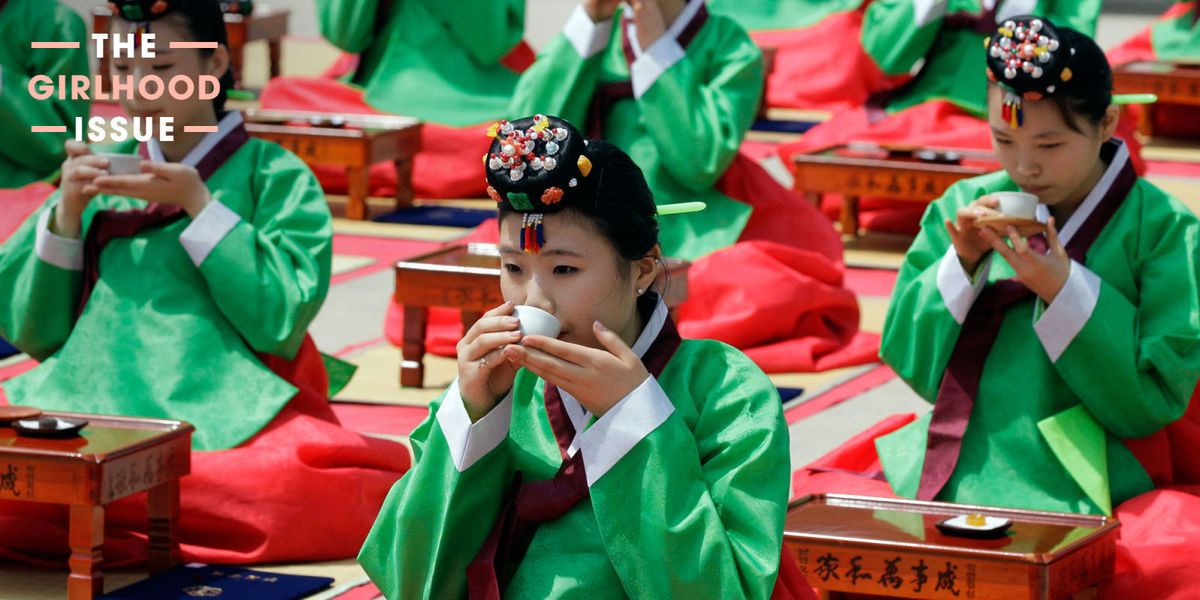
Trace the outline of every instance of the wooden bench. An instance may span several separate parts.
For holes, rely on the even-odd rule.
[[[1158,96],[1158,103],[1144,106],[1138,128],[1144,135],[1152,136],[1156,134],[1154,122],[1154,111],[1156,104],[1169,104],[1195,107],[1195,118],[1200,120],[1200,63],[1148,62],[1134,62],[1114,69],[1114,91],[1121,94],[1152,93]]]
[[[293,152],[310,165],[331,165],[345,168],[348,179],[348,201],[345,217],[362,221],[368,218],[369,172],[371,164],[386,161],[394,162],[397,173],[395,209],[411,206],[413,199],[412,177],[414,156],[420,149],[420,122],[414,118],[382,115],[345,115],[315,112],[252,109],[245,111],[247,132],[251,135],[276,142]]]
[[[859,229],[859,200],[861,196],[876,196],[891,199],[927,203],[938,198],[957,181],[987,173],[1000,167],[991,153],[971,150],[885,146],[856,142],[814,153],[793,155],[791,168],[795,177],[794,191],[801,193],[818,206],[822,193],[836,193],[842,196],[840,223],[843,236],[856,237]],[[921,159],[929,155],[935,160]]]
[[[496,246],[489,244],[471,244],[450,247],[397,262],[395,266],[395,301],[404,307],[404,325],[400,384],[404,387],[423,387],[425,344],[429,306],[448,307],[461,311],[464,330],[472,326],[483,313],[504,303],[500,285],[501,264]],[[668,307],[675,308],[687,298],[687,274],[690,262],[667,258],[669,281],[665,299]]]
[[[190,472],[191,435],[194,428],[186,422],[138,418],[48,412],[47,415],[86,419],[89,423],[78,437],[63,439],[43,439],[19,436],[11,427],[0,426],[0,499],[69,505],[70,548],[68,594],[69,600],[88,600],[103,593],[103,556],[105,504],[142,491],[148,491],[149,529],[149,569],[152,574],[164,571],[179,560],[179,548],[172,529],[179,518],[179,479]]]
[[[287,35],[290,16],[290,10],[258,6],[251,15],[231,14],[227,12],[224,16],[232,69],[237,86],[242,87],[245,46],[254,41],[266,41],[269,49],[269,74],[271,78],[279,76],[281,72],[281,44],[283,37]],[[112,14],[107,6],[99,6],[92,9],[93,23],[93,32],[107,32]],[[110,59],[107,53],[99,61],[99,72],[101,76],[101,89],[107,89],[107,81]]]
[[[823,600],[837,600],[848,594],[867,594],[878,597],[960,600],[1060,600],[1095,597],[1100,582],[1113,573],[1118,522],[1110,517],[982,507],[956,504],[829,494],[803,497],[790,506],[786,519],[784,538],[786,549],[796,558],[809,583],[820,590]],[[1005,536],[998,539],[973,539],[943,534],[935,525],[944,518],[973,513],[1009,519],[1014,523]]]

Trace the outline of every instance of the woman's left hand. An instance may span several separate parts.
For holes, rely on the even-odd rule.
[[[1052,303],[1065,284],[1070,272],[1071,260],[1058,237],[1055,221],[1052,216],[1047,223],[1047,240],[1048,252],[1044,254],[1038,252],[1031,248],[1027,239],[1021,237],[1013,226],[1008,226],[1008,237],[1003,237],[987,228],[980,228],[980,235],[989,242],[994,250],[1005,258],[1015,271],[1017,278],[1036,294],[1048,305]],[[1006,241],[1011,241],[1011,248]]]
[[[529,336],[523,339],[520,345],[509,345],[503,352],[514,364],[528,369],[549,383],[557,386],[577,399],[582,406],[598,417],[605,413],[645,381],[649,374],[641,360],[618,335],[596,321],[593,326],[595,336],[606,349],[600,350],[542,336]]]
[[[207,205],[211,198],[209,191],[195,168],[186,164],[143,161],[141,167],[142,173],[137,175],[104,175],[96,178],[93,183],[105,194],[125,196],[163,204],[179,206],[185,210],[194,219]]]

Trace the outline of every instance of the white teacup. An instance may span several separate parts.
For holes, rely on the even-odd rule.
[[[1036,208],[1040,199],[1035,195],[1023,192],[1014,192],[1002,191],[990,194],[999,201],[999,212],[1008,217],[1034,219],[1036,214]]]
[[[142,159],[139,155],[133,154],[105,153],[98,155],[109,160],[109,165],[107,171],[109,175],[135,175],[140,173]]]
[[[561,324],[553,315],[541,309],[527,305],[514,306],[513,315],[519,319],[519,330],[524,335],[538,335],[552,338],[556,338],[561,330]]]

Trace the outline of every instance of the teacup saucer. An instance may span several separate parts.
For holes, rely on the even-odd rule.
[[[81,429],[88,424],[88,420],[44,415],[39,417],[19,420],[12,423],[13,429],[23,436],[45,438],[66,438],[78,436]]]

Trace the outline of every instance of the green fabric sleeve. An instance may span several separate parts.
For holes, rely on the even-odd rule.
[[[89,75],[87,30],[82,20],[73,11],[63,8],[25,25],[30,28],[27,39],[37,41],[59,41],[82,42],[79,49],[24,49],[28,69],[19,69],[9,63],[0,67],[0,122],[6,125],[0,129],[0,153],[11,162],[46,177],[55,171],[65,158],[64,142],[71,138],[76,118],[87,118],[90,104],[88,100],[58,99],[58,76]],[[29,91],[29,82],[36,75],[44,75],[51,78],[55,93],[44,100],[34,98]],[[33,133],[29,128],[34,125],[67,125],[67,133]]]
[[[787,429],[776,389],[755,365],[734,349],[712,343],[709,356],[681,376],[697,399],[695,407],[684,404],[615,463],[611,469],[592,484],[590,494],[605,547],[627,593],[647,598],[768,598],[777,574],[790,477]],[[669,395],[674,375],[663,374],[662,385]]]
[[[255,200],[249,220],[246,215],[216,245],[199,266],[217,306],[254,350],[291,358],[299,348],[310,322],[314,319],[326,296],[330,283],[332,255],[332,220],[322,190],[313,174],[298,157],[272,146],[279,155],[262,163],[262,167],[253,175]],[[214,190],[215,200],[220,201],[220,190]]]
[[[1164,220],[1164,226],[1141,240],[1136,303],[1107,282],[1101,281],[1100,293],[1092,315],[1056,361],[1055,368],[1097,421],[1120,438],[1146,437],[1183,415],[1200,375],[1200,259],[1200,226],[1194,217]],[[1123,210],[1117,218],[1129,214]]]
[[[450,2],[443,0],[423,0],[427,10],[439,20],[453,36],[456,44],[462,47],[481,64],[495,64],[520,42],[524,33],[525,21],[525,0],[457,0]]]
[[[920,395],[931,402],[935,400],[945,369],[962,328],[946,305],[938,285],[938,272],[941,261],[952,244],[943,220],[953,217],[959,207],[970,203],[982,194],[977,185],[967,180],[956,184],[947,190],[942,198],[929,205],[923,217],[919,234],[907,252],[895,286],[886,319],[881,344],[880,357]]]
[[[457,598],[465,596],[467,567],[487,537],[500,512],[502,501],[514,474],[507,440],[463,472],[457,472],[446,438],[435,418],[444,396],[431,404],[429,416],[411,435],[414,465],[391,489],[357,559],[386,598]]]
[[[332,44],[342,50],[354,53],[363,52],[373,41],[378,30],[384,25],[378,22],[380,0],[316,0],[316,8],[318,24],[321,34]]]
[[[1049,3],[1041,13],[1052,21],[1056,26],[1072,28],[1089,36],[1096,36],[1097,24],[1101,9],[1102,0],[1058,0]]]
[[[719,39],[701,44],[699,39],[689,46],[686,55],[664,72],[638,100],[645,127],[658,150],[663,168],[683,187],[694,192],[703,192],[712,188],[733,160],[758,110],[764,84],[764,72],[761,52],[744,32],[731,25],[718,30]],[[690,58],[699,52],[706,52],[713,48],[719,48],[714,62],[702,68]],[[706,28],[721,24],[725,20],[715,16]]]
[[[938,39],[943,20],[942,16],[930,19],[920,25],[916,24],[913,0],[875,0],[867,7],[861,29],[861,42],[864,50],[886,75],[908,75],[919,61],[925,58]],[[972,0],[971,4],[978,5],[977,0]]]
[[[509,118],[519,118],[535,114],[554,114],[574,124],[586,125],[587,112],[597,86],[602,63],[607,51],[601,51],[586,59],[581,56],[564,35],[560,34],[539,54],[534,64],[522,74],[513,96]],[[618,28],[613,27],[614,34]]]
[[[82,286],[82,271],[59,268],[40,259],[35,252],[36,227],[43,212],[52,211],[60,196],[56,193],[51,196],[43,207],[28,218],[21,226],[0,248],[0,288],[6,291],[0,295],[0,335],[18,348],[40,361],[51,355],[67,341],[74,324]]]

